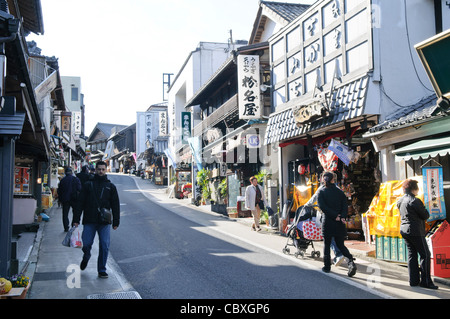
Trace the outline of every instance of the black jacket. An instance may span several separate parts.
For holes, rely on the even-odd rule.
[[[62,178],[58,186],[57,192],[58,194],[58,198],[61,203],[73,203],[77,200],[79,192],[81,191],[81,184],[79,179],[71,174],[67,174],[64,178]]]
[[[324,236],[346,236],[346,229],[345,225],[340,221],[336,221],[337,216],[340,215],[342,219],[347,217],[348,209],[347,199],[343,191],[338,188],[335,184],[332,184],[328,187],[324,187],[319,191],[318,196],[318,205],[325,217],[322,221],[322,231]]]
[[[422,201],[409,192],[404,195],[397,202],[397,206],[400,212],[401,218],[400,233],[403,234],[413,236],[425,236],[425,221],[429,218],[430,214],[425,207]]]
[[[114,184],[109,181],[106,176],[102,178],[97,175],[95,175],[93,179],[86,182],[80,194],[76,209],[75,208],[73,223],[80,223],[81,216],[83,213],[83,224],[99,223],[99,212],[98,208],[99,204],[103,208],[111,209],[113,217],[112,227],[118,227],[120,222],[120,203],[117,189]]]

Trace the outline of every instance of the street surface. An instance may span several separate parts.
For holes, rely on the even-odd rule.
[[[311,258],[309,252],[305,258],[296,258],[292,255],[283,255],[282,250],[288,238],[274,234],[251,232],[249,226],[213,213],[199,211],[186,205],[186,201],[169,199],[160,189],[158,194],[149,181],[130,176],[115,174],[107,174],[113,183],[117,186],[121,203],[121,223],[119,229],[111,233],[110,259],[118,266],[126,281],[145,299],[334,299],[421,298],[433,298],[446,299],[450,297],[450,290],[442,284],[437,292],[408,286],[407,272],[394,269],[380,269],[380,265],[357,258],[358,271],[355,277],[349,279],[346,275],[346,267],[333,267],[330,275],[321,272],[322,260]]]

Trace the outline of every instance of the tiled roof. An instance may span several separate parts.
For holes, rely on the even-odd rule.
[[[437,99],[435,95],[430,96],[425,98],[413,105],[401,108],[397,111],[388,116],[385,121],[369,129],[369,134],[371,134],[401,128],[401,127],[413,125],[418,122],[431,118],[438,107],[436,104]]]
[[[289,22],[291,22],[296,18],[306,11],[310,6],[310,5],[301,4],[293,3],[271,2],[267,1],[261,1],[261,4],[265,5],[265,6],[279,15],[284,19]]]
[[[330,113],[328,117],[322,118],[311,123],[298,127],[295,121],[293,108],[288,109],[279,113],[270,116],[267,127],[265,139],[265,145],[289,139],[338,123],[355,118],[359,116],[363,115],[368,85],[368,75],[361,78],[334,90],[331,98]]]

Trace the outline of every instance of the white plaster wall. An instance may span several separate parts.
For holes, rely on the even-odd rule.
[[[379,6],[379,25],[375,25],[373,29],[374,37],[374,49],[375,55],[374,66],[379,72],[381,82],[376,82],[379,87],[379,97],[381,108],[381,122],[385,119],[386,115],[391,114],[401,108],[415,104],[423,98],[433,94],[432,87],[415,49],[414,45],[434,35],[435,27],[434,5],[432,0],[399,0],[393,1],[379,0],[373,2],[374,7]],[[405,2],[407,5],[405,11]]]

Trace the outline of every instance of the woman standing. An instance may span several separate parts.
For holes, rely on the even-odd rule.
[[[260,231],[261,229],[259,225],[260,221],[260,213],[261,209],[264,209],[265,198],[262,186],[259,185],[256,177],[252,176],[250,179],[251,184],[246,188],[245,197],[245,205],[247,209],[251,210],[254,220],[254,222],[252,226],[252,230]]]
[[[338,248],[348,260],[348,276],[351,277],[355,275],[357,269],[352,255],[344,244],[346,230],[344,222],[347,215],[348,206],[346,196],[334,183],[334,174],[330,172],[324,172],[323,177],[324,187],[318,192],[318,205],[325,216],[322,222],[322,230],[324,241],[324,266],[322,270],[327,273],[331,271],[331,265],[330,248],[333,237]]]
[[[430,273],[431,259],[431,255],[425,239],[425,222],[430,216],[421,200],[416,197],[419,191],[418,182],[409,178],[403,184],[404,195],[398,200],[397,204],[401,217],[401,221],[400,232],[405,241],[408,251],[408,260],[409,280],[410,286],[419,286],[431,289],[439,289],[432,281]],[[418,254],[420,257],[420,267],[419,269]]]

